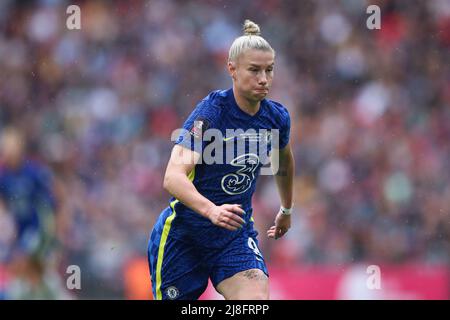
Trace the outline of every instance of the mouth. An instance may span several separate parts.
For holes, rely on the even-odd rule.
[[[268,93],[268,89],[255,89],[256,92],[261,93]]]

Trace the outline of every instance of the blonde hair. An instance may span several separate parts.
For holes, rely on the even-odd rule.
[[[266,51],[272,51],[275,56],[275,51],[270,45],[264,38],[260,36],[260,28],[257,24],[252,21],[247,19],[244,23],[243,30],[245,35],[236,38],[230,48],[229,53],[228,61],[236,61],[239,56],[244,52],[249,49],[254,49]]]

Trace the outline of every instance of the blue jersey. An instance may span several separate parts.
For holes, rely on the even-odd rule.
[[[224,161],[216,163],[209,163],[204,158],[191,172],[190,177],[198,192],[217,205],[228,204],[241,204],[245,213],[244,218],[248,225],[252,218],[252,209],[251,200],[261,168],[265,164],[272,148],[271,134],[274,130],[278,130],[279,140],[277,148],[282,149],[289,143],[290,119],[287,109],[279,103],[266,99],[262,100],[258,111],[255,115],[251,115],[241,110],[234,99],[233,89],[213,91],[198,104],[183,125],[184,132],[180,135],[175,143],[205,155],[210,154]],[[244,230],[230,231],[212,224],[210,220],[195,212],[173,197],[169,204],[176,213],[170,231],[172,236],[179,240],[212,248],[221,248]],[[223,149],[208,150],[208,146],[217,141],[205,141],[201,137],[210,129],[214,129],[222,134]],[[233,154],[229,156],[229,145],[232,141]],[[229,134],[239,129],[243,129],[241,134]]]
[[[42,237],[41,232],[45,232],[45,222],[49,215],[53,215],[55,208],[55,201],[51,185],[51,179],[49,171],[43,167],[31,161],[24,161],[17,169],[11,169],[4,167],[0,167],[0,198],[5,204],[8,210],[14,217],[18,233],[18,246],[23,250],[30,252],[36,249],[37,242],[37,238]]]

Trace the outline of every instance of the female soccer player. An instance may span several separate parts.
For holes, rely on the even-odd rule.
[[[228,68],[233,84],[231,89],[213,91],[199,103],[184,124],[184,131],[175,143],[164,177],[164,188],[173,196],[168,207],[161,213],[151,233],[148,250],[149,264],[152,281],[153,294],[156,299],[198,299],[205,289],[210,278],[217,291],[227,299],[269,299],[268,273],[263,256],[258,248],[257,232],[254,228],[251,200],[264,158],[270,154],[260,149],[255,152],[251,144],[265,145],[272,155],[278,155],[278,170],[274,172],[281,202],[280,210],[276,216],[274,225],[267,232],[268,237],[278,239],[290,229],[293,186],[294,162],[289,142],[290,118],[287,109],[279,103],[265,99],[272,84],[275,53],[267,41],[261,37],[258,25],[246,19],[244,26],[244,35],[235,39],[229,51]],[[207,161],[206,152],[213,142],[216,149],[208,154],[218,158],[231,158],[229,152],[233,152],[231,161]],[[205,139],[208,129],[223,134],[224,139]],[[267,132],[278,132],[279,141],[275,144],[272,138],[276,135]],[[241,143],[240,148],[228,144]],[[221,152],[217,146],[224,146]]]

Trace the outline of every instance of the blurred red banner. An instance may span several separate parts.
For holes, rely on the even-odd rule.
[[[305,267],[301,266],[286,268],[269,267],[270,277],[270,293],[271,299],[280,300],[352,300],[356,299],[373,300],[437,300],[450,299],[450,278],[448,266],[431,266],[418,264],[395,266],[377,266],[379,271],[379,286],[373,286],[371,281],[375,275],[370,270],[370,264],[364,265],[360,264],[341,267],[334,267],[315,266]],[[202,295],[201,299],[222,299],[210,283],[206,292]]]

